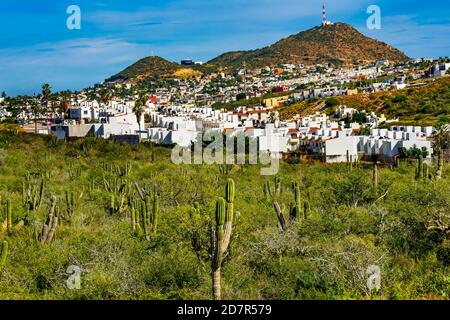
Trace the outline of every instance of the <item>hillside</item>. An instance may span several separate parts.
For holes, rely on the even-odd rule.
[[[178,64],[156,56],[150,56],[145,58],[144,58],[133,64],[122,71],[106,80],[107,81],[122,81],[131,79],[136,78],[157,75],[162,77],[167,76],[171,76],[176,71],[182,67]]]
[[[244,62],[251,68],[259,68],[267,66],[272,66],[282,63],[302,64],[309,65],[321,63],[331,63],[337,65],[347,65],[384,60],[395,62],[408,60],[407,56],[400,51],[384,43],[365,36],[349,25],[340,23],[323,27],[316,27],[285,38],[270,46],[257,50],[228,52],[210,61],[206,65],[200,66],[185,67],[157,56],[146,57],[133,64],[105,81],[123,81],[148,77],[176,77],[180,74],[190,76],[213,72],[223,69],[235,70],[241,67]],[[194,72],[185,72],[189,68]]]
[[[316,27],[285,38],[270,46],[260,49],[248,51],[239,51],[226,53],[208,62],[210,64],[232,68],[238,68],[242,66],[244,62],[252,68],[260,68],[266,66],[272,66],[281,63],[303,64],[308,65],[323,63],[331,63],[337,65],[349,65],[364,62],[371,62],[379,60],[387,60],[396,62],[408,60],[408,57],[403,53],[385,43],[366,37],[348,24],[339,23],[322,27]]]
[[[359,110],[374,111],[380,114],[382,113],[391,118],[398,118],[403,122],[408,122],[420,125],[428,125],[440,121],[446,122],[450,123],[450,77],[446,77],[435,81],[421,87],[368,94],[361,94],[337,98],[340,105],[345,105]],[[291,118],[297,114],[304,115],[311,114],[323,109],[327,99],[312,99],[284,107],[280,109],[282,117],[285,119]],[[326,112],[333,112],[329,108]]]

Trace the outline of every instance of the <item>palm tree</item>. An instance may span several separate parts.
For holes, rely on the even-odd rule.
[[[43,102],[48,102],[50,98],[51,94],[51,90],[52,90],[51,86],[47,83],[42,86],[42,98]]]
[[[106,88],[102,88],[99,93],[99,96],[100,102],[106,105],[109,100],[110,100],[112,96],[111,91]]]
[[[138,123],[139,129],[140,132],[141,130],[141,119],[142,115],[144,112],[144,106],[146,102],[146,98],[142,96],[143,97],[138,98],[138,100],[136,101],[134,106],[132,110],[136,117]]]
[[[48,105],[50,99],[52,87],[47,83],[42,86],[42,93],[41,102],[44,110],[47,111]]]
[[[64,115],[66,115],[69,107],[69,105],[71,98],[71,93],[68,91],[63,91],[60,95],[60,105],[62,112],[63,110]]]
[[[31,105],[32,112],[34,116],[35,133],[36,135],[38,134],[37,123],[38,121],[38,117],[41,111],[41,104],[38,98],[32,98],[31,103],[30,101]]]
[[[444,123],[440,123],[435,127],[435,131],[433,135],[434,145],[435,149],[438,150],[448,149],[450,142],[450,130],[449,125]]]

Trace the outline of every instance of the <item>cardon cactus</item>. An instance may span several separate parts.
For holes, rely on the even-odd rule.
[[[205,259],[203,252],[203,248],[205,247],[202,242],[202,238],[201,234],[203,227],[202,221],[202,217],[199,203],[196,201],[189,211],[190,223],[191,228],[190,231],[190,236],[192,248],[193,251],[196,255],[198,260],[201,261]]]
[[[140,218],[141,211],[140,210],[140,203],[134,199],[130,199],[130,204],[129,204],[131,215],[132,234],[138,237],[141,233]]]
[[[6,227],[7,225],[7,231],[8,233],[12,233],[13,228],[12,215],[12,211],[10,199],[7,199],[5,209],[6,216],[7,218],[7,222]]]
[[[224,257],[228,250],[231,239],[234,220],[234,205],[235,187],[233,179],[228,179],[225,194],[225,198],[219,198],[216,203],[215,218],[215,227],[211,226],[211,244],[212,290],[213,297],[216,301],[221,299],[221,269]]]
[[[295,182],[292,184],[292,188],[294,195],[294,202],[295,203],[291,204],[290,215],[290,220],[292,221],[298,219],[296,218],[300,216],[301,201],[300,194],[300,188],[297,182]]]
[[[266,197],[266,199],[277,199],[282,193],[282,189],[281,178],[277,176],[275,176],[274,179],[274,184],[273,189],[271,188],[270,183],[269,181],[266,181],[264,185],[264,193]]]
[[[350,173],[353,169],[353,156],[351,155],[350,154],[349,150],[346,151],[346,156],[347,168]]]
[[[281,230],[286,231],[289,227],[290,224],[298,219],[300,215],[302,206],[301,205],[301,201],[300,188],[298,183],[294,182],[292,185],[292,189],[294,196],[294,202],[291,202],[290,206],[289,215],[289,221],[286,221],[285,215],[284,215],[282,207],[280,205],[279,201],[275,198],[273,202],[273,206],[275,210],[279,223]]]
[[[378,166],[376,162],[373,163],[373,169],[372,167],[373,173],[373,187],[375,191],[376,192],[378,188],[379,175],[378,174]]]
[[[66,206],[66,210],[68,217],[72,216],[74,212],[75,202],[75,197],[73,192],[69,192],[67,191],[65,192]]]
[[[423,162],[423,156],[421,155],[419,155],[417,163],[416,174],[416,179],[420,179],[422,175],[423,169],[422,170]]]
[[[6,229],[7,233],[11,235],[15,232],[19,231],[23,226],[24,225],[24,221],[23,220],[19,221],[16,225],[14,225],[13,220],[13,212],[11,203],[10,199],[7,199],[5,203],[4,209],[6,218],[6,222],[4,226],[2,227]],[[0,232],[1,230],[2,228],[0,228]]]
[[[9,243],[5,240],[4,240],[1,245],[0,249],[0,273],[2,272],[6,264],[6,263],[8,252]]]
[[[423,173],[423,177],[424,179],[428,179],[429,177],[429,172],[428,165],[427,163],[423,163],[423,167],[422,169]]]
[[[444,150],[440,149],[442,150],[439,150],[438,155],[437,165],[436,174],[436,179],[441,179],[442,177],[443,170],[444,164]]]
[[[54,196],[52,196],[51,201],[51,205],[49,211],[48,217],[46,223],[43,225],[40,237],[40,242],[44,244],[47,244],[52,242],[53,241],[56,234],[56,230],[58,226],[58,221],[59,219],[57,213],[56,206],[57,198]]]
[[[154,194],[153,197],[148,196],[145,201],[141,201],[138,208],[133,204],[131,208],[132,224],[133,234],[138,235],[141,228],[139,220],[139,214],[141,219],[143,232],[146,240],[151,240],[151,235],[157,233],[157,228],[159,213],[159,205],[160,197],[156,194]]]
[[[116,177],[112,188],[110,184],[104,177],[105,190],[112,193],[110,198],[109,207],[109,211],[111,215],[117,213],[123,213],[128,207],[128,198],[131,189],[130,185],[127,180],[119,181]]]
[[[42,202],[44,189],[45,186],[44,179],[42,179],[38,187],[38,184],[32,181],[31,174],[28,172],[25,177],[25,182],[22,183],[22,199],[24,206],[30,212],[38,210],[40,207]]]
[[[305,200],[303,204],[304,210],[304,217],[305,221],[307,219],[309,215],[311,210],[309,201],[307,200]]]

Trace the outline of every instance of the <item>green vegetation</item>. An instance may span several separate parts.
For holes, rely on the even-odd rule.
[[[434,125],[439,122],[450,123],[450,77],[445,77],[430,83],[424,86],[410,89],[398,90],[368,94],[359,94],[351,96],[339,97],[334,97],[326,99],[318,99],[314,101],[306,101],[290,105],[280,109],[283,118],[287,119],[297,114],[305,115],[313,113],[323,107],[324,103],[330,108],[342,105],[359,110],[374,111],[378,114],[383,114],[390,118],[400,118],[400,123],[392,123],[388,125],[422,125],[420,126]]]
[[[292,165],[282,162],[277,177],[260,176],[260,166],[173,165],[170,160],[171,149],[144,144],[135,147],[92,138],[69,143],[53,142],[50,137],[40,137],[12,132],[0,133],[0,190],[2,218],[0,224],[0,299],[210,299],[214,298],[233,299],[449,299],[450,251],[449,227],[450,197],[450,167],[442,161],[428,165],[428,172],[441,171],[441,179],[416,179],[417,163],[399,162],[398,167],[391,169],[362,163],[330,165],[315,163]],[[367,269],[371,264],[381,267],[381,289],[370,291],[367,287]],[[81,290],[69,290],[66,285],[68,266],[81,267]],[[285,221],[283,229],[274,206],[276,201]],[[211,234],[216,243],[214,254],[210,251]]]
[[[264,99],[266,99],[278,97],[287,96],[297,91],[292,91],[288,93],[284,92],[278,93],[268,93],[260,97],[241,100],[225,103],[215,103],[211,106],[216,109],[223,109],[232,110],[237,107],[245,106],[246,107],[250,107],[261,106]]]

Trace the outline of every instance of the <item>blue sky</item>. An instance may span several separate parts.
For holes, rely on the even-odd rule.
[[[105,1],[101,0],[0,0],[0,91],[5,90],[9,95],[38,93],[43,82],[49,82],[55,90],[80,89],[101,81],[141,58],[153,54],[175,61],[186,58],[207,61],[226,51],[257,48],[270,44],[282,38],[320,24],[322,0],[134,0],[130,1],[116,0]],[[329,21],[349,23],[365,34],[388,43],[404,51],[411,57],[427,57],[450,56],[450,5],[448,0],[419,1],[412,0],[327,0]],[[373,3],[381,7],[382,30],[367,30],[367,7]],[[81,30],[67,30],[67,7],[74,4],[81,8]]]

